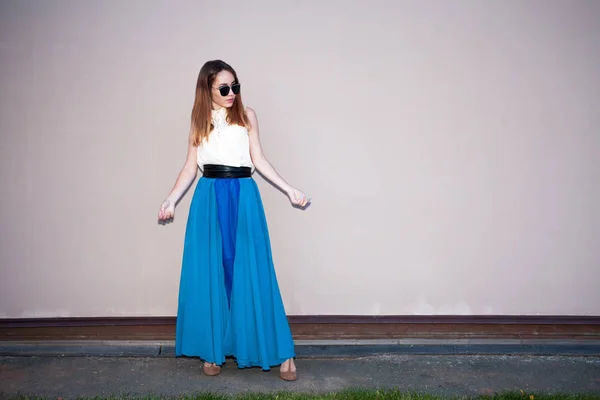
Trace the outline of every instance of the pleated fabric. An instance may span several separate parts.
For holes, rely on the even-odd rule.
[[[295,356],[294,345],[281,296],[273,263],[267,223],[259,190],[253,178],[218,179],[201,177],[197,184],[190,208],[186,229],[178,301],[176,333],[176,356],[197,356],[205,361],[222,365],[226,356],[234,356],[239,368],[260,367],[265,371]]]

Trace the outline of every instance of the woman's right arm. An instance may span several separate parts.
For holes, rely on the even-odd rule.
[[[166,220],[174,217],[174,211],[176,203],[179,201],[183,194],[192,183],[196,177],[198,168],[197,161],[197,146],[193,146],[193,131],[190,129],[188,144],[188,151],[185,163],[178,176],[172,189],[167,197],[161,205],[159,213],[159,220]]]

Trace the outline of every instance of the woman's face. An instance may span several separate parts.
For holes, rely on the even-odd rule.
[[[228,71],[224,70],[217,74],[213,83],[211,90],[212,99],[213,105],[213,109],[218,109],[222,107],[228,108],[232,106],[234,102],[236,95],[232,89],[232,85],[236,84],[234,75]],[[220,91],[221,87],[226,89],[227,93],[224,97]],[[234,89],[239,89],[239,87],[234,86]]]

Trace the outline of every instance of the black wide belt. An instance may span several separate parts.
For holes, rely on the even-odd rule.
[[[205,164],[203,167],[203,177],[210,178],[246,178],[251,177],[251,172],[252,172],[250,167],[238,167],[222,165],[210,164]]]

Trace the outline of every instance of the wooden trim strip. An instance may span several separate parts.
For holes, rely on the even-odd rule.
[[[600,325],[600,316],[580,316],[544,315],[517,315],[513,316],[505,315],[474,315],[470,316],[460,315],[410,315],[406,316],[400,315],[376,316],[354,315],[309,315],[305,316],[288,316],[289,323],[298,324],[408,324],[519,324],[570,325]]]
[[[55,327],[82,327],[105,326],[146,326],[169,325],[175,325],[176,321],[176,317],[69,317],[65,318],[61,317],[55,318],[28,318],[0,319],[0,329],[7,328],[32,328]]]
[[[471,316],[459,315],[435,315],[431,316],[415,315],[404,316],[400,315],[378,316],[356,315],[293,315],[288,317],[290,324],[484,324],[501,325],[510,324],[527,325],[531,324],[542,325],[600,325],[600,316],[522,315],[509,316],[505,315],[475,315]],[[13,328],[24,328],[93,326],[141,326],[176,325],[176,316],[160,316],[158,317],[70,317],[64,318],[60,317],[54,318],[10,318],[0,319],[0,329]]]
[[[288,316],[294,339],[300,340],[373,339],[487,339],[589,339],[600,340],[600,316],[414,316],[356,316],[348,315],[340,316],[315,315],[311,316]],[[89,340],[174,340],[176,317],[164,317],[108,317],[52,318],[0,319],[0,340]]]

